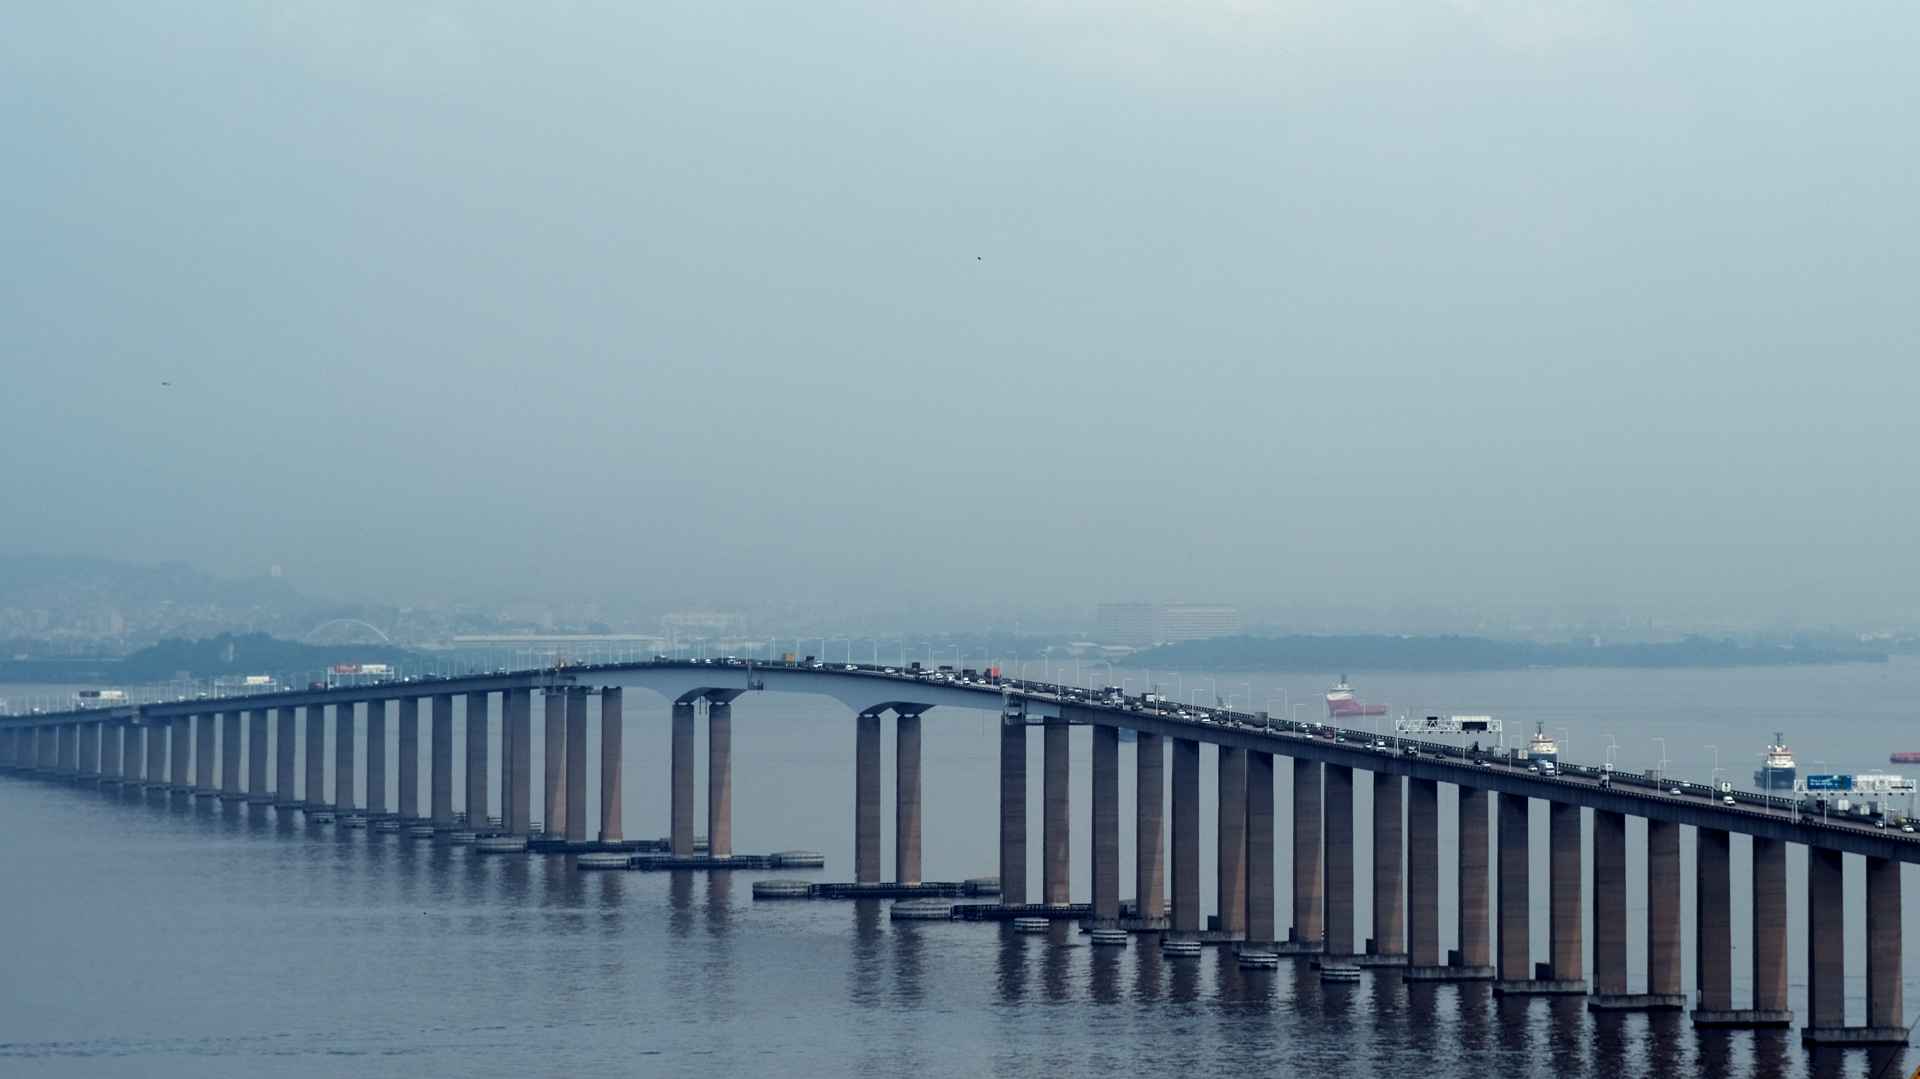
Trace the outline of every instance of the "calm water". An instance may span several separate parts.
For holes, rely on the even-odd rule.
[[[1391,977],[1326,988],[1305,969],[1242,973],[1230,962],[1164,963],[1154,949],[1091,950],[1076,935],[1022,939],[991,925],[890,923],[884,904],[754,903],[749,883],[768,874],[575,874],[561,858],[482,858],[468,849],[304,824],[263,809],[1,780],[0,1074],[25,1076],[833,1074],[1239,1074],[1314,1069],[1335,1075],[1419,1069],[1428,1076],[1831,1075],[1906,1074],[1920,1054],[1805,1053],[1791,1034],[1695,1034],[1680,1016],[1594,1018],[1569,1001],[1493,1001],[1484,987],[1405,987]],[[1570,756],[1592,760],[1612,740],[1625,767],[1645,767],[1663,736],[1674,772],[1705,779],[1715,764],[1749,775],[1772,730],[1785,729],[1804,769],[1883,770],[1890,748],[1920,749],[1920,663],[1791,671],[1653,672],[1568,671],[1360,679],[1362,696],[1420,710],[1499,713],[1514,725],[1568,727]],[[756,694],[735,705],[736,849],[818,848],[830,861],[814,879],[850,878],[854,724],[835,701]],[[934,711],[926,722],[926,871],[931,880],[995,872],[996,744],[990,715]],[[659,835],[666,828],[666,704],[629,692],[624,828],[629,836]],[[1186,675],[1181,692],[1319,701],[1326,679]],[[1863,909],[1857,860],[1848,859],[1849,1012],[1862,1019]],[[1074,732],[1075,897],[1087,895],[1088,747]],[[1534,949],[1544,959],[1544,860],[1535,875]],[[1633,977],[1644,976],[1643,899],[1633,905]],[[1803,935],[1796,924],[1791,961],[1797,1008],[1804,1009]],[[1278,858],[1281,924],[1290,919],[1286,828]],[[1212,801],[1207,790],[1202,878],[1211,903]],[[1746,977],[1746,909],[1735,909],[1736,977]],[[1131,825],[1131,744],[1123,744],[1123,831]],[[1802,918],[1804,860],[1795,856],[1792,919]],[[1032,743],[1034,852],[1038,853],[1038,737]],[[1906,872],[1906,919],[1916,925],[1920,882]],[[1920,964],[1908,955],[1907,1000],[1920,1005]],[[1452,945],[1451,880],[1443,892],[1445,944]],[[1630,893],[1643,896],[1644,862],[1629,865]],[[1442,813],[1443,857],[1452,859],[1453,818]],[[1131,882],[1131,834],[1122,834],[1123,881]],[[1361,902],[1371,894],[1365,858],[1357,863]],[[1746,873],[1745,843],[1735,838],[1735,874]],[[1533,827],[1537,861],[1544,857],[1542,818]],[[891,813],[882,842],[891,869]]]

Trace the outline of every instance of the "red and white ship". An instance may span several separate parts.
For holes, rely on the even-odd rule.
[[[1378,716],[1387,714],[1386,706],[1366,704],[1356,698],[1352,688],[1343,674],[1340,680],[1326,695],[1327,710],[1329,718],[1341,718],[1361,716]]]

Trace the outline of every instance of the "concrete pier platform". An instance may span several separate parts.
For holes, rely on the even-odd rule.
[[[721,857],[705,855],[676,856],[669,854],[640,854],[630,857],[628,868],[642,871],[681,870],[731,871],[736,870],[781,868],[772,855],[756,854],[737,854]]]
[[[1493,981],[1496,977],[1496,970],[1490,966],[1410,966],[1401,971],[1404,980],[1432,982],[1453,981]]]
[[[1687,1000],[1686,994],[1664,993],[1595,993],[1589,999],[1586,1006],[1589,1011],[1677,1011],[1686,1008]]]
[[[1801,1034],[1802,1044],[1812,1046],[1904,1046],[1908,1044],[1907,1029],[1900,1027],[1829,1027],[1805,1027]]]
[[[1793,1026],[1794,1016],[1790,1010],[1766,1009],[1694,1009],[1689,1016],[1695,1027],[1723,1029],[1752,1029],[1787,1028]]]
[[[528,841],[528,850],[535,853],[562,854],[605,853],[666,853],[667,845],[663,841],[647,840],[625,840],[615,841],[593,840],[569,840],[557,837],[542,836]]]
[[[1495,980],[1492,991],[1498,996],[1570,995],[1588,995],[1588,986],[1585,980],[1551,979],[1518,979],[1514,980]]]
[[[889,882],[823,882],[810,885],[812,898],[851,899],[884,898],[906,899],[928,897],[973,897],[981,894],[966,882],[923,882],[908,884]]]
[[[1307,941],[1290,940],[1274,942],[1271,950],[1276,954],[1284,957],[1291,956],[1297,957],[1316,956],[1322,955],[1325,951],[1324,944],[1319,941]]]
[[[1408,956],[1404,954],[1358,954],[1344,959],[1345,964],[1366,968],[1397,967],[1406,968],[1409,964]]]
[[[1062,905],[1030,904],[1007,905],[983,903],[956,905],[956,918],[968,921],[1009,921],[1019,918],[1034,918],[1058,920],[1090,920],[1093,916],[1090,904],[1066,904]]]

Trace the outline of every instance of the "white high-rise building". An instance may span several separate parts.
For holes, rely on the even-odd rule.
[[[1238,607],[1226,605],[1204,605],[1181,604],[1165,606],[1159,613],[1157,639],[1161,644],[1238,635],[1243,631],[1243,622]]]

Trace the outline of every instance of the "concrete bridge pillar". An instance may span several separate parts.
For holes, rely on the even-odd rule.
[[[383,816],[388,812],[387,791],[387,700],[371,700],[366,703],[366,812],[369,817]]]
[[[502,769],[502,828],[508,835],[527,836],[531,830],[532,780],[531,753],[532,740],[531,727],[532,690],[528,689],[511,689],[502,693],[503,730],[502,735],[503,758]],[[480,824],[472,827],[486,828],[486,804],[483,793],[480,808]]]
[[[273,799],[268,790],[269,729],[267,708],[258,708],[250,711],[248,719],[247,752],[248,763],[247,774],[247,800],[249,804],[269,804]]]
[[[1138,918],[1148,922],[1165,917],[1165,745],[1163,736],[1138,733],[1136,747],[1136,910]]]
[[[200,797],[215,797],[218,793],[215,776],[215,750],[217,735],[218,715],[211,713],[194,716],[195,760],[195,794]]]
[[[1867,1027],[1871,1036],[1905,1044],[1906,1040],[1902,977],[1902,923],[1900,862],[1885,858],[1867,857],[1866,862],[1866,903]],[[1839,920],[1837,908],[1831,908],[1834,922]]]
[[[1216,888],[1219,931],[1244,940],[1246,930],[1247,758],[1245,749],[1220,746],[1217,751],[1217,821]]]
[[[483,692],[470,692],[465,695],[464,718],[464,807],[467,815],[466,830],[482,832],[488,829],[489,801],[490,694]],[[503,779],[511,772],[510,747],[505,738],[508,704],[503,693],[502,720],[502,763],[501,772]],[[503,817],[508,812],[507,799],[502,800]]]
[[[121,772],[124,782],[128,784],[143,783],[146,777],[145,754],[147,728],[139,727],[130,723],[123,725],[123,734]]]
[[[1407,841],[1407,868],[1409,965],[1415,967],[1436,967],[1442,963],[1439,924],[1439,863],[1438,784],[1434,779],[1408,779]]]
[[[731,702],[710,700],[708,704],[708,834],[709,856],[713,858],[731,857],[731,777]]]
[[[97,779],[101,776],[100,754],[102,722],[97,721],[80,724],[77,771],[81,776]]]
[[[1043,902],[1052,905],[1070,904],[1071,843],[1070,812],[1070,763],[1069,726],[1064,718],[1048,720],[1043,727],[1042,837],[1043,841]]]
[[[1461,786],[1458,791],[1458,912],[1458,935],[1461,965],[1483,970],[1492,968],[1490,880],[1490,809],[1487,791]]]
[[[1325,930],[1325,953],[1332,958],[1350,957],[1354,954],[1355,912],[1354,834],[1353,813],[1354,805],[1352,768],[1329,763],[1324,766],[1324,794]]]
[[[599,840],[603,842],[614,843],[623,842],[622,810],[623,693],[619,687],[603,689],[601,708],[601,787]]]
[[[222,800],[240,800],[244,795],[242,777],[243,770],[242,713],[236,710],[223,713],[221,717],[220,752],[220,783]]]
[[[431,698],[430,715],[429,775],[430,779],[430,817],[433,827],[438,831],[450,831],[453,827],[452,741],[453,731],[453,696],[449,694],[437,694]]]
[[[325,809],[328,804],[325,781],[325,765],[326,709],[324,705],[310,703],[304,710],[305,757],[304,761],[305,775],[302,797],[304,808],[311,810]]]
[[[1119,864],[1118,793],[1119,787],[1118,728],[1096,724],[1092,729],[1091,768],[1091,908],[1094,925],[1112,926],[1119,917]]]
[[[1594,884],[1595,973],[1595,994],[1619,996],[1628,993],[1627,968],[1626,839],[1624,814],[1597,809],[1594,816],[1593,870]]]
[[[298,807],[297,786],[297,756],[296,709],[290,705],[277,708],[275,739],[276,776],[273,794],[275,804],[282,808]]]
[[[1648,993],[1657,996],[1676,996],[1682,993],[1680,894],[1681,890],[1680,835],[1679,824],[1649,819],[1647,823],[1648,862],[1647,877],[1648,899]]]
[[[1724,829],[1696,828],[1696,980],[1698,989],[1697,1008],[1704,1012],[1726,1012],[1732,1010],[1730,836]]]
[[[171,746],[168,759],[171,788],[175,791],[188,792],[192,790],[190,775],[192,764],[191,746],[194,721],[191,716],[178,716],[171,719],[168,724]]]
[[[544,835],[549,838],[564,838],[567,832],[566,763],[566,702],[564,693],[549,688],[543,692],[544,726],[544,786],[543,823]]]
[[[1246,837],[1247,917],[1245,930],[1247,940],[1265,947],[1275,941],[1277,932],[1275,885],[1275,815],[1273,757],[1269,752],[1249,751],[1247,758],[1247,833]]]
[[[677,857],[692,857],[694,852],[694,705],[690,702],[676,702],[671,711],[670,766],[670,837],[671,853]]]
[[[1500,793],[1496,795],[1498,818],[1497,912],[1499,921],[1499,946],[1498,979],[1503,982],[1524,982],[1532,979],[1529,926],[1529,887],[1528,800],[1525,796]]]
[[[146,728],[146,746],[145,775],[148,786],[164,786],[167,781],[166,769],[167,761],[166,739],[171,725],[164,721],[149,722]]]
[[[1197,741],[1175,738],[1172,742],[1172,807],[1171,834],[1172,892],[1171,928],[1177,934],[1197,934],[1204,926],[1201,910],[1199,874],[1200,818],[1199,771],[1200,747]]]
[[[395,812],[404,821],[411,822],[420,819],[419,778],[419,697],[403,697],[398,700],[396,709],[397,735],[397,801]]]
[[[122,777],[122,757],[123,731],[129,729],[126,724],[115,722],[103,722],[100,727],[99,744],[99,772],[103,779],[117,780]]]
[[[566,723],[565,740],[565,838],[571,842],[584,842],[587,838],[587,759],[588,693],[584,686],[567,691],[565,695]]]
[[[1376,771],[1373,776],[1373,890],[1372,935],[1375,954],[1403,958],[1406,954],[1405,933],[1404,863],[1403,781],[1400,776]]]
[[[80,723],[63,723],[58,728],[57,739],[59,755],[59,770],[65,775],[70,777],[79,774],[79,757]]]
[[[1808,891],[1806,908],[1808,912],[1808,1027],[1832,1029],[1845,1027],[1844,1000],[1844,942],[1843,927],[1844,893],[1841,851],[1809,846],[1808,851]],[[1868,951],[1873,949],[1873,933],[1869,931]]]
[[[999,866],[1002,903],[1011,906],[1025,905],[1027,896],[1027,829],[1026,728],[1023,718],[1016,716],[1003,716],[1000,730],[999,811]]]
[[[880,715],[875,712],[862,712],[856,718],[855,864],[856,883],[878,883],[881,879],[880,832],[881,742]]]
[[[1584,982],[1582,810],[1578,804],[1549,802],[1549,957],[1553,980],[1565,983]]]
[[[1292,862],[1293,866],[1292,939],[1297,946],[1307,949],[1325,945],[1324,912],[1325,874],[1322,850],[1323,811],[1323,771],[1320,762],[1294,758],[1292,762],[1293,778]]]
[[[355,706],[350,702],[334,705],[335,773],[334,778],[335,809],[342,814],[352,814],[356,809],[358,804],[355,792],[356,740]]]
[[[1786,845],[1784,841],[1754,837],[1752,848],[1754,1008],[1759,1011],[1781,1013],[1790,1022],[1788,995]]]
[[[905,884],[919,884],[922,880],[922,719],[920,713],[900,713],[896,720],[896,788],[895,863],[896,881]]]

